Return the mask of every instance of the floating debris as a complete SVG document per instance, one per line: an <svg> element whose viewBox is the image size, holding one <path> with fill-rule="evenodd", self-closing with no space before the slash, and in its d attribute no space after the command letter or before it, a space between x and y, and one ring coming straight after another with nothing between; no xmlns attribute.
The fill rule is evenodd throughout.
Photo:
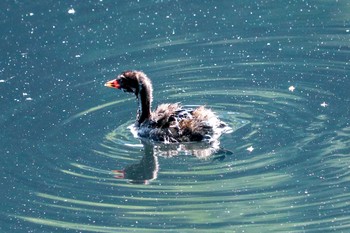
<svg viewBox="0 0 350 233"><path fill-rule="evenodd" d="M292 92L295 90L295 87L293 86L291 86L287 89Z"/></svg>
<svg viewBox="0 0 350 233"><path fill-rule="evenodd" d="M26 52L21 52L21 56L24 58L28 58L28 53Z"/></svg>
<svg viewBox="0 0 350 233"><path fill-rule="evenodd" d="M327 107L329 105L325 102L324 102L320 104L320 106L325 107Z"/></svg>
<svg viewBox="0 0 350 233"><path fill-rule="evenodd" d="M253 146L251 146L246 149L246 150L250 152L252 152L254 150Z"/></svg>
<svg viewBox="0 0 350 233"><path fill-rule="evenodd" d="M14 78L16 76L11 76L11 77L5 80L3 79L0 80L0 83L4 83Z"/></svg>
<svg viewBox="0 0 350 233"><path fill-rule="evenodd" d="M72 8L71 7L68 11L68 14L75 14L76 11Z"/></svg>

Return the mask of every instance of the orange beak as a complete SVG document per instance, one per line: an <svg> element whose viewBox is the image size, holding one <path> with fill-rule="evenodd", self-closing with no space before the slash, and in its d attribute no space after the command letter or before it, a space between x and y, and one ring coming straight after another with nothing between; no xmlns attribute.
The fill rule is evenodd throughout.
<svg viewBox="0 0 350 233"><path fill-rule="evenodd" d="M112 88L120 89L120 85L117 79L116 79L109 81L104 84L104 86Z"/></svg>

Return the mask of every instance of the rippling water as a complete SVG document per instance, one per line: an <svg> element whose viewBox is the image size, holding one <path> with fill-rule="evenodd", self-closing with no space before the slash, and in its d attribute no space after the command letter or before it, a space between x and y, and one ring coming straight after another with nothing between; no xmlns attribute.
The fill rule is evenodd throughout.
<svg viewBox="0 0 350 233"><path fill-rule="evenodd" d="M5 232L115 232L140 231L161 232L214 232L346 232L350 230L349 184L350 178L349 72L350 4L346 1L294 1L284 2L248 1L224 2L208 1L139 1L117 2L100 0L87 2L46 2L41 4L4 1L1 13L0 105L1 109L0 159L1 177L0 231ZM232 132L221 136L219 150L209 157L206 145L198 144L167 145L142 142L134 137L128 127L133 123L137 106L134 96L104 88L103 83L127 68L144 70L154 82L155 105L165 102L180 102L186 105L205 105L211 108L232 128Z"/></svg>

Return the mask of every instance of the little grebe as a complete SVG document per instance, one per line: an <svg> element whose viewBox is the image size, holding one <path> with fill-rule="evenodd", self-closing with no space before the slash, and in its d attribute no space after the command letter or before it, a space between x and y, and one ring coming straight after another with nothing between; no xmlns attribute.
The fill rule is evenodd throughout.
<svg viewBox="0 0 350 233"><path fill-rule="evenodd" d="M152 93L153 89L150 79L142 71L126 71L118 75L116 79L106 82L105 86L118 89L121 89L126 92L134 93L139 101L139 107L137 120L135 124L138 136L142 138L148 138L155 141L172 142L180 142L203 141L211 142L217 140L220 135L230 129L224 122L220 121L216 115L211 110L201 106L195 109L184 109L179 103L167 104L162 104L158 106L154 112L151 112L151 106L153 97Z"/></svg>

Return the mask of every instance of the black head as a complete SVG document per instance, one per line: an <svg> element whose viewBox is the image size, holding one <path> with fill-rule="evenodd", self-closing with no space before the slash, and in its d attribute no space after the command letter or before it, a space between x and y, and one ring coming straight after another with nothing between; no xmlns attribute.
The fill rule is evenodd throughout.
<svg viewBox="0 0 350 233"><path fill-rule="evenodd" d="M151 117L151 113L152 93L153 91L151 82L148 78L143 72L139 71L125 71L116 77L116 79L106 82L105 86L113 88L120 89L126 92L130 92L135 94L137 99L139 100L139 112L138 123L140 124Z"/></svg>
<svg viewBox="0 0 350 233"><path fill-rule="evenodd" d="M137 98L138 99L142 101L141 105L146 108L150 108L152 101L153 97L152 96L153 90L151 81L147 76L146 74L140 71L125 71L118 75L116 79L109 81L105 83L105 86L113 88L120 89L126 92L129 92L134 93Z"/></svg>
<svg viewBox="0 0 350 233"><path fill-rule="evenodd" d="M137 95L139 90L139 82L137 72L133 71L125 71L116 77L116 79L114 79L105 83L105 86L113 88L120 89L126 92L131 92Z"/></svg>

